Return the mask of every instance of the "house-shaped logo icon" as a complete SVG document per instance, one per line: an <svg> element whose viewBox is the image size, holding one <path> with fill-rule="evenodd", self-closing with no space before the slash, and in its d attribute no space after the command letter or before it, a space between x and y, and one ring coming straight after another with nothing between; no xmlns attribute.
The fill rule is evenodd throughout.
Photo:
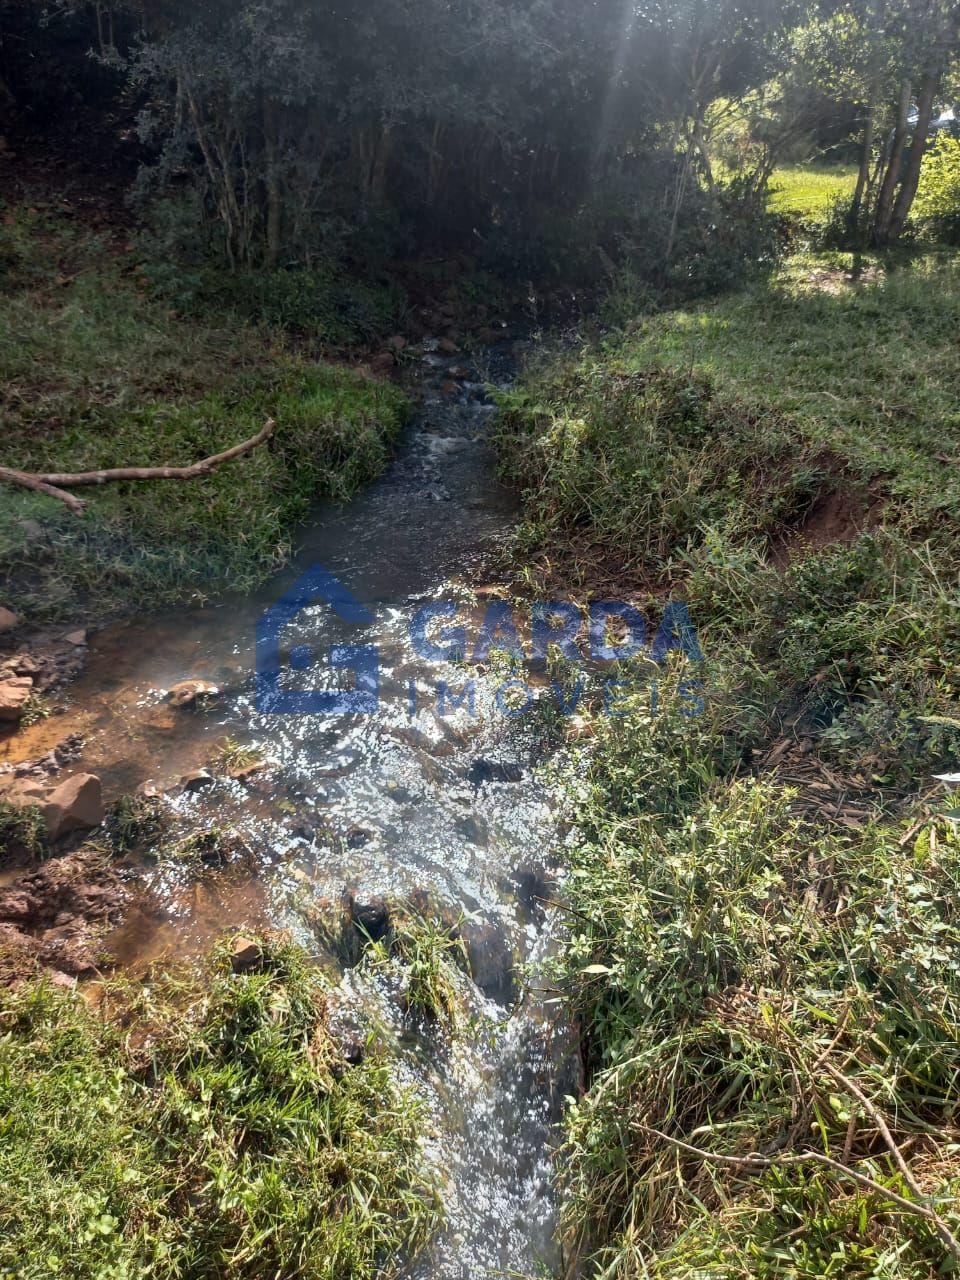
<svg viewBox="0 0 960 1280"><path fill-rule="evenodd" d="M350 690L333 689L306 691L289 690L282 687L283 664L281 647L283 630L305 609L316 602L324 602L341 621L367 627L375 621L374 616L331 574L319 565L311 568L272 606L261 616L256 628L256 703L258 711L265 714L334 716L373 714L379 705L380 683L380 657L376 645L333 645L330 652L329 667L333 670L354 672L356 686ZM289 669L303 671L314 665L314 654L310 646L293 647L289 655Z"/></svg>

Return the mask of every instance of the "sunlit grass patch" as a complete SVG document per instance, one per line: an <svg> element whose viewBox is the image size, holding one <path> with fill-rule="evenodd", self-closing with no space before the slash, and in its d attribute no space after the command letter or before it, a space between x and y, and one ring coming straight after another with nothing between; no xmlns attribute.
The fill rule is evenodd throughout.
<svg viewBox="0 0 960 1280"><path fill-rule="evenodd" d="M806 223L810 223L825 219L838 198L853 195L856 178L855 166L811 165L782 166L773 172L769 207L772 212L796 218Z"/></svg>
<svg viewBox="0 0 960 1280"><path fill-rule="evenodd" d="M917 769L948 765L960 743L945 721L957 717L960 639L957 582L960 542L952 513L960 506L956 396L960 363L953 335L960 321L954 265L943 260L895 272L883 281L832 293L798 291L787 279L730 296L716 304L645 318L632 336L548 365L506 396L501 444L505 475L524 490L525 519L516 548L532 585L559 575L654 600L685 597L707 653L735 651L749 685L763 693L770 715L799 723L865 787L909 796Z"/></svg>

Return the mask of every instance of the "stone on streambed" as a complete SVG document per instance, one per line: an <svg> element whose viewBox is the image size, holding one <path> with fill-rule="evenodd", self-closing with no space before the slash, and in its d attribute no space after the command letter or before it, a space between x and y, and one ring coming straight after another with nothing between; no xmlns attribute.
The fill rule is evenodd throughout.
<svg viewBox="0 0 960 1280"><path fill-rule="evenodd" d="M101 782L99 778L91 774L78 774L60 784L48 793L41 808L50 840L55 841L73 832L89 830L101 826L105 819Z"/></svg>
<svg viewBox="0 0 960 1280"><path fill-rule="evenodd" d="M354 927L365 937L375 942L381 940L389 931L391 920L389 903L382 895L361 896L350 890L343 897L343 904Z"/></svg>
<svg viewBox="0 0 960 1280"><path fill-rule="evenodd" d="M33 679L29 676L9 676L0 681L0 724L14 724L19 723L25 706L33 690Z"/></svg>
<svg viewBox="0 0 960 1280"><path fill-rule="evenodd" d="M8 608L0 605L0 635L15 630L20 624L20 620L17 614Z"/></svg>
<svg viewBox="0 0 960 1280"><path fill-rule="evenodd" d="M184 791L188 793L194 793L215 785L216 779L210 771L203 768L199 768L181 777L180 782Z"/></svg>
<svg viewBox="0 0 960 1280"><path fill-rule="evenodd" d="M470 974L477 987L489 998L504 1006L512 1004L516 997L516 986L514 977L515 957L512 949L499 928L494 923L466 921L459 928L460 936L466 949Z"/></svg>
<svg viewBox="0 0 960 1280"><path fill-rule="evenodd" d="M228 775L231 780L242 783L252 782L268 768L268 762L258 759L248 764L236 766L228 769Z"/></svg>
<svg viewBox="0 0 960 1280"><path fill-rule="evenodd" d="M259 944L248 938L241 936L235 939L231 950L230 961L232 971L236 974L251 972L260 967L263 961L263 952Z"/></svg>
<svg viewBox="0 0 960 1280"><path fill-rule="evenodd" d="M185 708L193 706L200 702L215 698L221 693L218 686L208 681L196 679L182 681L176 684L168 691L168 699L174 707Z"/></svg>
<svg viewBox="0 0 960 1280"><path fill-rule="evenodd" d="M519 764L512 762L502 762L478 756L472 763L468 771L467 778L474 788L478 789L484 784L489 782L500 783L517 783L523 780L523 768Z"/></svg>

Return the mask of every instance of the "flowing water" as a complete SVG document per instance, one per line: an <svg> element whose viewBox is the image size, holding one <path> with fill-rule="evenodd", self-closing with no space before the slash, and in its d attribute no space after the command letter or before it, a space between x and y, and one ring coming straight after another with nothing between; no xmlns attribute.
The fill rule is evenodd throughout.
<svg viewBox="0 0 960 1280"><path fill-rule="evenodd" d="M559 1097L568 1087L569 1037L539 998L514 981L511 962L535 960L551 946L551 852L557 846L556 814L536 766L537 744L525 722L505 714L494 671L479 672L474 715L467 701L438 707L438 681L460 690L477 671L414 658L407 633L412 616L428 601L463 598L467 617L500 541L512 527L515 503L497 483L488 433L493 411L477 384L441 390L448 363L433 355L421 368L421 403L387 475L348 506L322 510L304 535L294 563L259 595L109 629L92 638L89 666L71 694L70 728L86 738L82 767L100 773L110 800L151 780L165 794L182 831L230 830L243 854L223 868L198 871L173 859L137 868L151 903L129 917L111 947L134 970L161 956L191 956L227 929L285 928L314 953L320 952L312 924L344 895L431 903L453 919L465 912L475 982L464 981L462 1027L452 1034L409 1024L386 980L348 970L334 1016L345 1024L374 1022L400 1049L401 1070L428 1102L432 1119L428 1153L442 1173L448 1223L434 1252L418 1265L417 1277L533 1276L557 1272L549 1152ZM283 629L282 650L324 656L332 644L376 644L380 647L381 697L376 713L365 715L267 715L256 706L255 641L257 618L316 564L333 574L376 619L361 630L314 601ZM179 788L177 779L209 764L226 736L249 747L270 766L240 782L211 765L215 780L193 792ZM216 683L222 695L203 711L177 710L166 699L171 685L193 677ZM331 682L317 666L284 674L283 687L302 690ZM62 719L25 732L19 751L42 750L44 735L64 735ZM493 352L486 375L504 380L510 372Z"/></svg>

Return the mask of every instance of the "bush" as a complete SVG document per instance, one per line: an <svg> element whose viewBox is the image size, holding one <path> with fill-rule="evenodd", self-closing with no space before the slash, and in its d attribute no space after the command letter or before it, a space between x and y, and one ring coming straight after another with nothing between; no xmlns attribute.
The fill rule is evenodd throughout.
<svg viewBox="0 0 960 1280"><path fill-rule="evenodd" d="M953 245L960 244L960 139L943 134L924 157L919 186L912 213L913 220L931 237L941 242Z"/></svg>
<svg viewBox="0 0 960 1280"><path fill-rule="evenodd" d="M844 195L837 195L829 204L822 219L813 229L813 241L816 248L821 251L837 251L844 252L853 251L869 242L869 211L864 210L859 221L854 217L850 198Z"/></svg>
<svg viewBox="0 0 960 1280"><path fill-rule="evenodd" d="M764 192L757 192L750 181L735 179L719 187L710 199L702 197L702 208L698 217L681 226L673 257L666 273L666 284L675 298L707 297L744 284L752 277L775 266L779 256L780 246L777 218L766 211L763 201Z"/></svg>

